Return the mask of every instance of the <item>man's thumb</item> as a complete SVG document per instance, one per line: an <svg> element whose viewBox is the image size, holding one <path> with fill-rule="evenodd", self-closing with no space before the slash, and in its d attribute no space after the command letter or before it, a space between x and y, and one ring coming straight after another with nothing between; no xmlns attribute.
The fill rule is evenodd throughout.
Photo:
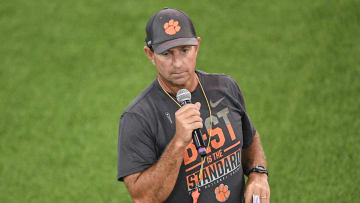
<svg viewBox="0 0 360 203"><path fill-rule="evenodd" d="M199 111L201 107L201 103L200 102L196 102L195 104L198 109Z"/></svg>

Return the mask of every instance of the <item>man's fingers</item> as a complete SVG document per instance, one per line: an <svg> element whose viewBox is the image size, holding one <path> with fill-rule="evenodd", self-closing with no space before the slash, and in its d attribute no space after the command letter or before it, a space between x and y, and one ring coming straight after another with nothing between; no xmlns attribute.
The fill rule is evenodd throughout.
<svg viewBox="0 0 360 203"><path fill-rule="evenodd" d="M265 195L260 195L259 197L260 203L269 203L269 197Z"/></svg>
<svg viewBox="0 0 360 203"><path fill-rule="evenodd" d="M252 203L252 196L253 192L250 188L246 188L244 195L245 199L245 203Z"/></svg>
<svg viewBox="0 0 360 203"><path fill-rule="evenodd" d="M199 129L203 128L203 123L200 121L196 121L198 122L195 122L191 124L190 123L190 127L192 130Z"/></svg>
<svg viewBox="0 0 360 203"><path fill-rule="evenodd" d="M263 194L259 191L254 191L256 190L251 191L249 190L245 192L245 203L253 203L254 199L253 197L257 196L257 198L259 201L259 203L269 203L270 195L268 194Z"/></svg>
<svg viewBox="0 0 360 203"><path fill-rule="evenodd" d="M196 104L187 104L182 107L177 111L175 112L176 126L176 130L177 134L183 136L185 141L186 142L190 140L191 138L191 132L196 129L202 129L203 127L203 121L200 115L200 111L199 110L201 105L197 102Z"/></svg>
<svg viewBox="0 0 360 203"><path fill-rule="evenodd" d="M190 129L194 129L193 130L198 128L202 128L203 126L203 121L201 117L199 116L193 116L189 118L185 121L184 120L184 124Z"/></svg>
<svg viewBox="0 0 360 203"><path fill-rule="evenodd" d="M178 110L175 114L176 120L184 125L191 124L195 122L202 122L201 116L200 115L200 111L196 108L198 108L198 106L193 104L187 104Z"/></svg>
<svg viewBox="0 0 360 203"><path fill-rule="evenodd" d="M189 109L189 110L182 113L181 116L181 117L185 118L189 118L195 116L200 117L200 112L197 110L193 109Z"/></svg>
<svg viewBox="0 0 360 203"><path fill-rule="evenodd" d="M188 109L193 109L199 111L201 107L201 103L199 102L194 103L196 104L186 104L178 110L184 109L182 110L186 111Z"/></svg>
<svg viewBox="0 0 360 203"><path fill-rule="evenodd" d="M179 116L185 116L189 113L194 113L196 112L200 117L200 112L198 106L194 104L187 104L185 105L178 110L175 114Z"/></svg>
<svg viewBox="0 0 360 203"><path fill-rule="evenodd" d="M259 196L260 200L260 203L269 203L270 199L270 193L262 191L264 192Z"/></svg>

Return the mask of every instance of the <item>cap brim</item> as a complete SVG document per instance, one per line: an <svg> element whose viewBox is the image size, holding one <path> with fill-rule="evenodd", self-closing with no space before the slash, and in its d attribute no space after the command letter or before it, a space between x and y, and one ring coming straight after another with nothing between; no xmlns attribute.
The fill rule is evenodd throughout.
<svg viewBox="0 0 360 203"><path fill-rule="evenodd" d="M155 52L159 54L171 48L179 46L194 45L198 45L198 42L196 38L177 38L179 39L175 39L164 42L158 45L152 45L153 48Z"/></svg>

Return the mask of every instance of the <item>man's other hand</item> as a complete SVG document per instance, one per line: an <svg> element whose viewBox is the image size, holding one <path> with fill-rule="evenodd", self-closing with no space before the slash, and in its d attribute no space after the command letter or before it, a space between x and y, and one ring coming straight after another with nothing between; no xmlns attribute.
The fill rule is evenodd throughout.
<svg viewBox="0 0 360 203"><path fill-rule="evenodd" d="M270 188L268 182L268 178L266 174L263 174L254 172L249 174L248 180L245 187L245 194L244 192L245 198L245 203L252 203L253 199L253 195L257 195L259 197L260 203L269 203L270 201Z"/></svg>

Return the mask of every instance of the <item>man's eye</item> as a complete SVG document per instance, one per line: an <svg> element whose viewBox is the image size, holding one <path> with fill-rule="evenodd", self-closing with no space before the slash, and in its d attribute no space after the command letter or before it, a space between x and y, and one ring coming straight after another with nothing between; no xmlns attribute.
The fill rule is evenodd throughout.
<svg viewBox="0 0 360 203"><path fill-rule="evenodd" d="M183 51L185 53L189 51L189 49L188 48L184 48Z"/></svg>
<svg viewBox="0 0 360 203"><path fill-rule="evenodd" d="M167 52L163 52L162 55L164 56L168 56L170 54Z"/></svg>

